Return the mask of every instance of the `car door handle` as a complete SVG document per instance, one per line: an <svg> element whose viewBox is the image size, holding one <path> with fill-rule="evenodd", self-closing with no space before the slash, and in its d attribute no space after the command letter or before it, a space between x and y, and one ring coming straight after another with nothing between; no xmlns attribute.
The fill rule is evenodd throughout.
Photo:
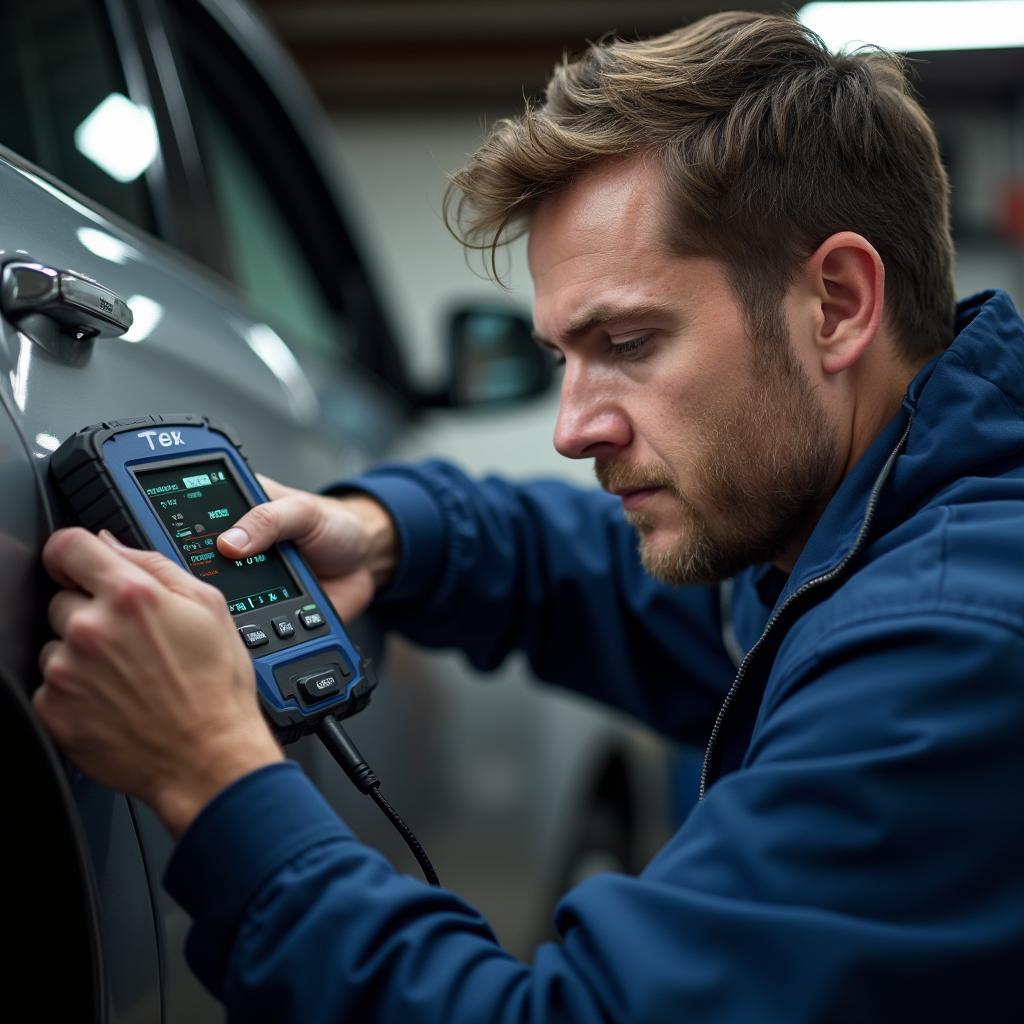
<svg viewBox="0 0 1024 1024"><path fill-rule="evenodd" d="M33 325L39 326L38 316L42 315L55 324L60 334L79 342L99 337L117 337L127 332L133 322L133 314L127 303L110 290L77 273L57 269L34 262L21 261L4 264L0 281L0 307L5 315L16 324L31 317L25 324L25 333L34 337Z"/></svg>

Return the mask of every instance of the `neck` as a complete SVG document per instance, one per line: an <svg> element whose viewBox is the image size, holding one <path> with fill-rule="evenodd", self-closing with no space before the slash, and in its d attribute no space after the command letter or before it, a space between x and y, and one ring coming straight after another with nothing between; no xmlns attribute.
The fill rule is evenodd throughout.
<svg viewBox="0 0 1024 1024"><path fill-rule="evenodd" d="M854 399L846 450L836 461L843 466L817 509L793 538L772 562L776 567L789 574L792 570L832 497L843 481L884 428L900 409L906 391L917 370L892 361L885 368L885 372L873 387L863 389Z"/></svg>

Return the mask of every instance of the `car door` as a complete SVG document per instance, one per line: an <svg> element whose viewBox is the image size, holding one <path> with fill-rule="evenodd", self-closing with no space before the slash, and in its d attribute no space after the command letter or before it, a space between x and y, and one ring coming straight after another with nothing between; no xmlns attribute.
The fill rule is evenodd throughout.
<svg viewBox="0 0 1024 1024"><path fill-rule="evenodd" d="M42 631L37 611L45 598L37 567L37 553L51 526L30 451L11 416L19 397L24 368L19 340L6 324L0 323L0 491L7 497L0 504L0 658L0 775L4 790L4 827L0 835L0 870L5 892L3 976L26 991L47 992L53 961L44 951L60 951L61 983L48 999L48 1008L61 1020L90 1020L97 1016L105 998L100 946L100 918L86 838L64 767L31 712L29 698ZM143 923L139 961L152 978L156 966L152 920Z"/></svg>
<svg viewBox="0 0 1024 1024"><path fill-rule="evenodd" d="M252 451L261 453L255 463L272 474L308 486L346 469L340 445L309 430L298 411L311 389L300 374L281 372L273 360L289 350L269 326L255 321L174 255L127 233L12 158L0 163L0 195L8 212L0 228L0 258L6 266L30 261L95 280L150 316L136 318L136 335L52 344L20 322L4 322L5 371L1 383L11 414L5 513L14 554L4 561L15 571L4 574L15 589L3 595L2 621L15 640L6 648L11 675L28 690L45 616L45 582L39 578L37 557L48 527L66 522L45 477L46 457L65 437L86 424L159 411L207 411L232 424ZM174 972L181 953L162 946L150 901L164 902L155 889L169 848L161 831L138 823L147 814L124 799L73 775L73 793L89 845L99 904L110 1020L154 1020L159 1010L158 965ZM254 336L275 346L262 359L252 346ZM119 262L96 254L82 239L110 253L116 248ZM170 989L180 992L188 983L185 971ZM149 847L139 846L139 828Z"/></svg>
<svg viewBox="0 0 1024 1024"><path fill-rule="evenodd" d="M9 301L2 325L0 468L5 487L0 540L11 549L5 565L0 622L7 638L2 667L9 706L2 739L12 765L32 767L32 786L15 782L21 803L46 827L7 836L3 849L14 874L48 894L26 910L20 931L31 938L48 927L69 960L59 1019L123 1022L220 1020L221 1010L191 977L182 958L185 918L162 893L159 882L171 847L166 834L145 808L93 784L59 760L31 720L26 699L35 683L35 658L44 635L48 585L38 567L38 552L50 528L66 521L46 478L46 456L82 425L153 412L206 412L233 425L260 470L299 486L311 487L360 467L396 416L393 400L354 371L343 376L334 393L348 396L347 415L358 408L365 446L341 416L325 423L316 390L296 359L287 326L260 317L224 280L148 233L187 237L174 229L172 139L156 130L147 162L131 180L119 181L115 167L103 165L118 140L90 153L81 127L116 100L122 110L153 111L152 94L124 66L145 63L126 4L63 0L56 5L18 6L0 46L7 104L0 121L0 153L0 266L29 263L96 282L125 300L134 313L134 326L122 335L82 340L46 330L46 315ZM54 175L65 175L115 209L105 209ZM26 950L25 964L39 964L40 941ZM61 852L57 859L41 860L39 848ZM5 778L22 779L14 766Z"/></svg>

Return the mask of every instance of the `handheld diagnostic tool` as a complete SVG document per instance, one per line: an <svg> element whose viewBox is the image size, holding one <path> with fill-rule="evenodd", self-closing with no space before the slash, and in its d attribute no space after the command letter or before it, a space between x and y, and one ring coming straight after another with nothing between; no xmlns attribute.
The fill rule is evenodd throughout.
<svg viewBox="0 0 1024 1024"><path fill-rule="evenodd" d="M365 708L375 683L369 660L361 657L310 569L291 543L280 543L264 553L241 559L226 558L216 548L216 538L255 504L268 500L235 440L225 428L195 415L151 416L87 426L70 437L51 455L51 475L81 524L91 530L108 529L125 545L160 551L221 591L253 660L261 705L279 740L285 744L315 730L326 717L345 718Z"/></svg>

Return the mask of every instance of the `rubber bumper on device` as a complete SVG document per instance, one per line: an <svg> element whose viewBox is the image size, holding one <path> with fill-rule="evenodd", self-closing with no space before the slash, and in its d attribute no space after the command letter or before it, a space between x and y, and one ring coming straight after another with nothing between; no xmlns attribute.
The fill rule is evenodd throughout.
<svg viewBox="0 0 1024 1024"><path fill-rule="evenodd" d="M375 667L371 658L362 657L360 663L361 679L351 690L347 699L339 704L332 706L330 710L330 716L341 721L363 711L370 703L372 692L376 687L378 682ZM278 712L264 703L263 710L279 742L283 745L287 745L314 731L319 719L298 720L291 714Z"/></svg>

